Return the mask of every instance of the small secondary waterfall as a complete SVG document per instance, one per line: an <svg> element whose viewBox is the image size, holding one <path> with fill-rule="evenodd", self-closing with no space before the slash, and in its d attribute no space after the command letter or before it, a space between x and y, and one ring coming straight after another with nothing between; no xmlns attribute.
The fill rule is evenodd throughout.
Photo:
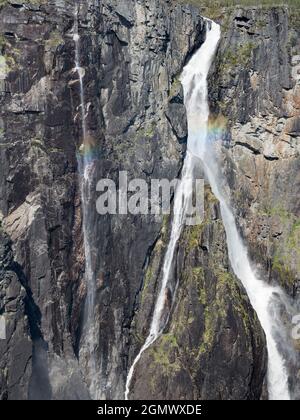
<svg viewBox="0 0 300 420"><path fill-rule="evenodd" d="M94 166L90 159L90 141L87 128L86 119L86 111L84 85L85 70L80 65L80 38L78 24L78 9L76 9L75 14L73 38L75 45L75 67L74 71L78 74L79 79L80 97L80 109L82 132L82 143L79 154L77 155L80 178L81 195L83 219L83 233L85 260L85 277L87 292L85 306L83 335L79 358L84 360L85 368L85 375L89 384L89 391L92 398L97 399L98 395L99 382L97 376L97 368L95 352L97 344L97 336L94 324L95 298L96 290L96 281L94 273L91 244L91 240L93 232L93 222L91 216L91 208L93 204L91 192L91 183Z"/></svg>
<svg viewBox="0 0 300 420"><path fill-rule="evenodd" d="M181 182L175 194L174 207L174 216L170 240L164 262L162 286L156 304L149 334L144 344L129 370L126 383L125 399L129 398L130 388L136 366L142 355L156 340L161 334L168 320L169 314L165 315L165 296L169 286L175 251L185 220L186 204L190 191L185 189L185 180L192 175L195 161L202 165L212 189L220 204L223 223L226 231L229 256L232 268L234 272L244 286L254 309L257 314L266 336L268 353L268 383L269 399L274 400L279 399L290 400L288 381L288 375L284 360L275 339L284 337L283 328L279 313L275 312L281 304L286 308L289 304L284 292L278 287L273 287L257 278L251 266L246 249L237 228L233 214L222 192L219 170L209 139L208 124L209 119L208 88L207 78L210 67L221 36L220 26L215 23L207 20L207 39L185 67L181 79L184 91L188 122L188 150L183 169Z"/></svg>
<svg viewBox="0 0 300 420"><path fill-rule="evenodd" d="M163 271L162 283L155 307L149 334L139 353L136 357L128 373L126 384L125 399L127 400L129 395L131 383L135 368L142 355L156 340L162 332L167 322L169 315L169 311L165 312L165 304L168 291L171 291L173 295L175 291L169 283L173 264L173 259L175 251L185 220L186 212L190 197L192 193L190 180L192 176L193 168L193 158L191 154L187 153L182 172L182 178L175 192L174 207L174 216L169 244L167 250L164 262ZM175 209L180 209L180 211L175 211Z"/></svg>
<svg viewBox="0 0 300 420"><path fill-rule="evenodd" d="M166 306L166 297L169 290L174 297L176 289L171 283L174 256L177 244L186 220L188 205L192 195L192 182L194 167L196 161L193 155L194 145L195 139L189 135L188 140L188 149L184 163L182 173L181 180L175 192L174 207L174 216L172 226L170 239L164 261L162 281L161 287L155 307L149 334L139 353L136 357L128 373L126 384L125 399L129 399L130 387L135 368L145 350L147 350L157 339L161 335L168 320L170 311ZM214 31L208 31L207 36L205 41L199 50L203 62L199 78L206 83L208 72L217 46L218 38L215 43L215 35Z"/></svg>
<svg viewBox="0 0 300 420"><path fill-rule="evenodd" d="M251 266L246 249L237 228L233 214L223 194L218 174L219 170L214 154L212 145L209 140L208 126L209 114L207 83L204 76L207 70L207 66L205 61L204 48L197 52L184 69L182 80L186 102L190 140L189 145L190 152L201 159L205 172L212 189L220 204L223 223L226 231L229 256L233 271L245 287L251 303L257 314L266 336L268 353L268 383L269 399L273 400L282 399L286 400L290 399L288 384L288 375L283 358L279 351L275 337L281 337L282 324L279 320L280 316L276 313L275 302L279 299L282 304L286 304L287 299L280 287L273 287L258 279ZM210 48L216 46L220 37L220 27L212 21L211 26Z"/></svg>

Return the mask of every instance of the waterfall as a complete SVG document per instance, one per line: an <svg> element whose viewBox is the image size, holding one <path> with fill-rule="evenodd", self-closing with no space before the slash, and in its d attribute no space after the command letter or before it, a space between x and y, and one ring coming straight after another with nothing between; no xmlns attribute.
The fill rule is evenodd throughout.
<svg viewBox="0 0 300 420"><path fill-rule="evenodd" d="M126 384L125 399L127 400L129 396L131 383L136 366L142 355L157 339L162 333L168 321L170 309L166 308L166 297L169 291L174 296L176 289L172 284L172 277L173 263L176 247L186 220L188 206L192 193L192 182L190 182L193 176L195 161L193 154L195 139L189 135L188 140L188 150L184 161L181 180L175 192L174 207L174 216L172 224L170 240L167 249L164 261L163 270L162 282L159 294L156 303L148 337L147 338L139 353L136 357L128 373ZM215 42L215 31L208 31L206 39L200 48L198 54L201 58L202 62L201 72L198 78L202 82L202 86L205 91L208 72L217 46L218 38ZM194 61L196 56L194 55L190 62ZM191 80L191 83L197 83L197 80Z"/></svg>
<svg viewBox="0 0 300 420"><path fill-rule="evenodd" d="M226 233L229 257L233 271L245 288L251 303L257 314L266 336L268 353L268 384L269 400L290 399L288 384L288 375L283 358L279 351L275 337L282 337L282 325L279 314L276 314L275 301L279 299L282 304L286 304L287 298L279 287L272 287L258 278L252 268L248 256L247 250L238 231L232 211L225 198L222 191L217 162L214 156L213 147L209 141L208 128L209 111L207 87L207 83L204 76L207 70L204 53L204 47L196 53L184 69L182 80L184 91L187 112L190 142L189 149L192 154L200 159L213 192L220 203L222 218ZM216 46L220 37L220 26L212 22L209 48Z"/></svg>
<svg viewBox="0 0 300 420"><path fill-rule="evenodd" d="M167 322L169 313L165 313L165 309L166 297L169 290L173 295L175 291L170 282L170 280L173 264L172 264L175 251L185 220L186 211L189 200L192 193L191 188L192 167L193 158L191 154L187 153L182 172L182 177L176 189L174 203L174 221L173 219L171 234L164 262L163 271L162 283L155 307L149 334L139 353L136 357L130 369L127 377L126 386L125 399L127 400L129 395L131 383L135 368L142 355L156 340L162 332ZM180 209L180 211L175 211L175 209Z"/></svg>
<svg viewBox="0 0 300 420"><path fill-rule="evenodd" d="M188 150L183 169L181 182L175 194L174 207L174 218L172 224L171 235L164 262L162 283L155 307L149 334L139 353L136 357L128 373L126 384L125 399L129 398L130 388L136 366L142 355L156 340L162 333L170 315L164 315L167 290L169 290L176 245L180 237L185 220L186 202L190 191L185 190L186 179L191 176L196 161L203 167L207 178L215 195L220 203L222 218L226 233L229 257L233 271L245 288L251 303L258 317L266 336L268 355L268 384L269 400L281 399L286 400L290 399L288 383L288 375L283 356L279 353L276 337L283 337L283 326L276 308L278 302L286 308L289 304L284 292L278 287L271 286L258 278L252 268L248 256L247 250L238 231L233 214L222 191L219 170L209 139L208 130L209 113L207 76L220 39L221 33L219 25L207 19L207 35L204 43L191 59L184 69L181 80L184 89L185 103L188 120Z"/></svg>
<svg viewBox="0 0 300 420"><path fill-rule="evenodd" d="M80 38L78 24L78 7L75 12L73 39L75 44L75 67L74 71L78 74L79 79L80 99L80 109L82 132L82 143L80 151L77 155L80 178L80 182L83 222L83 235L85 259L85 279L87 291L83 324L84 323L82 345L80 351L80 359L84 359L85 369L85 374L89 387L89 391L92 398L97 399L98 395L99 381L97 377L97 368L95 352L97 344L97 337L94 322L96 283L93 266L92 250L91 248L93 229L92 212L93 202L91 192L91 185L93 176L94 166L90 159L90 139L88 133L86 121L86 111L84 85L85 70L80 66Z"/></svg>

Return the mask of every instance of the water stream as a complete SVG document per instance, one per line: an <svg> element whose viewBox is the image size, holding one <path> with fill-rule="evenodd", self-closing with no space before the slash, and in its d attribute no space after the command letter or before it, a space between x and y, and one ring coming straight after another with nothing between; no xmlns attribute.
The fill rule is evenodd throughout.
<svg viewBox="0 0 300 420"><path fill-rule="evenodd" d="M227 243L231 265L234 272L245 288L251 303L257 314L266 336L268 353L268 385L269 399L274 400L282 399L286 400L290 399L288 383L288 375L283 356L280 352L276 338L283 336L282 331L283 326L279 315L276 310L278 300L282 305L287 305L288 300L281 288L271 286L258 278L251 266L246 248L238 231L233 213L223 193L220 172L215 156L214 149L209 141L208 130L209 110L207 77L221 34L219 25L207 20L207 35L204 43L191 59L184 69L181 79L184 91L188 122L188 152L184 164L181 184L175 195L174 207L175 207L170 240L165 257L161 289L156 304L149 334L144 344L129 370L126 385L125 399L129 398L130 388L135 369L142 355L156 340L162 333L169 317L163 316L165 309L165 295L170 282L176 245L180 237L185 220L185 206L186 200L182 200L186 176L190 177L196 160L204 168L205 174L215 195L220 203L222 218L227 237ZM187 190L186 195L191 193Z"/></svg>
<svg viewBox="0 0 300 420"><path fill-rule="evenodd" d="M99 395L99 382L97 372L96 354L97 340L97 335L95 325L95 304L96 282L93 265L93 258L91 244L92 244L93 226L92 210L93 208L92 185L94 166L91 162L89 153L90 143L86 121L86 109L84 83L85 70L80 63L80 38L78 24L78 8L75 12L73 38L75 45L75 67L74 71L78 74L79 79L80 101L80 110L82 133L82 143L79 154L77 155L80 178L81 199L82 205L83 231L83 235L85 259L85 278L87 293L85 305L83 324L83 336L81 340L82 344L80 350L80 359L84 361L85 369L84 375L89 386L89 391L92 398L97 399Z"/></svg>
<svg viewBox="0 0 300 420"><path fill-rule="evenodd" d="M190 201L192 193L192 183L190 182L193 177L194 166L196 161L192 153L194 148L195 139L189 135L188 140L188 150L184 161L181 180L175 193L174 206L174 216L172 224L170 239L164 260L162 282L160 290L155 307L149 334L139 353L136 357L130 369L127 377L126 386L125 399L128 399L130 390L131 383L136 366L145 350L147 350L157 339L162 333L169 317L169 311L166 307L166 297L169 292L174 296L175 292L174 287L172 284L173 263L176 247L186 220L188 205ZM205 41L199 50L198 55L201 54L202 64L200 79L206 86L206 81L210 66L218 43L213 41L214 35L213 31L208 31L207 36ZM196 80L190 82L194 84ZM194 96L194 91L190 93ZM191 60L194 60L195 55Z"/></svg>
<svg viewBox="0 0 300 420"><path fill-rule="evenodd" d="M184 69L182 80L186 102L190 142L189 149L195 156L201 159L205 172L213 192L220 203L222 218L226 233L229 257L233 271L242 283L245 288L251 303L257 314L266 336L268 353L268 384L269 400L282 399L286 400L290 399L288 384L288 375L284 360L278 349L275 337L280 335L280 330L277 335L276 329L282 329L282 323L278 321L280 317L275 317L271 307L277 298L286 303L286 297L280 287L272 287L258 278L251 266L246 248L238 231L233 213L222 191L220 173L214 151L213 145L209 142L208 129L209 112L207 84L203 76L207 69L202 48L190 61ZM219 25L212 22L210 48L217 44L221 35Z"/></svg>

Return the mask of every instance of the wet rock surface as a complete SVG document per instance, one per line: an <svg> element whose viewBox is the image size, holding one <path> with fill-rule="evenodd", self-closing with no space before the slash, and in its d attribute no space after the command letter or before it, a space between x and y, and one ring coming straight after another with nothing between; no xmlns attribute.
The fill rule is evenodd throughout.
<svg viewBox="0 0 300 420"><path fill-rule="evenodd" d="M81 345L82 316L85 296L83 239L81 230L82 218L76 151L82 143L79 85L74 67L75 53L73 34L76 4L65 1L19 3L7 1L1 5L1 133L0 157L1 161L0 201L4 230L12 237L15 261L21 267L38 313L31 314L41 333L36 348L36 371L24 386L31 398L85 398L87 393L77 360ZM93 189L100 178L107 177L117 180L118 170L128 171L129 178L175 178L180 171L187 133L182 95L177 79L184 62L205 36L203 21L195 10L159 1L134 2L128 1L90 1L79 3L80 64L84 71L84 84L87 107L86 118L94 170ZM131 217L100 217L93 206L93 217L95 229L92 241L94 271L99 284L97 299L99 317L94 321L99 331L99 374L108 382L107 397L122 397L126 372L127 342L136 294L140 287L144 261L160 230L160 223L153 223L153 218ZM49 379L49 388L40 393L37 385L44 374ZM80 378L72 386L67 378L73 373ZM98 198L94 189L94 202Z"/></svg>

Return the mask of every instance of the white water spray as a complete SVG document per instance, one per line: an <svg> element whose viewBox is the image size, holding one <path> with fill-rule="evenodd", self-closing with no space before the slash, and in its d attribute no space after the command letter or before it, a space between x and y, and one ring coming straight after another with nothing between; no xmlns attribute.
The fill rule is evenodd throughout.
<svg viewBox="0 0 300 420"><path fill-rule="evenodd" d="M268 353L268 382L269 400L290 400L288 385L288 375L283 358L280 354L275 339L276 329L281 330L282 324L277 322L280 317L274 317L271 311L272 301L279 298L283 302L287 301L283 291L278 287L272 287L257 278L251 266L246 249L237 228L233 214L221 190L221 184L218 175L219 169L213 154L213 150L210 146L208 132L209 107L208 103L207 84L203 76L207 69L202 50L199 50L185 68L182 80L186 102L190 140L189 147L190 152L201 159L205 172L214 194L220 203L222 218L227 237L227 243L231 265L234 272L244 286L253 307L257 314L266 336ZM212 21L211 34L211 42L217 45L220 35L220 27Z"/></svg>
<svg viewBox="0 0 300 420"><path fill-rule="evenodd" d="M157 339L161 335L169 317L170 308L167 308L167 297L169 290L174 297L175 291L171 284L172 276L173 263L176 247L186 220L188 205L192 192L192 184L190 181L193 175L195 160L191 152L193 152L195 139L189 133L188 142L188 150L183 167L181 180L175 193L174 206L174 219L173 219L170 239L164 261L162 281L161 287L155 307L149 334L143 346L134 361L128 373L126 384L125 399L127 400L129 396L131 383L135 368L142 355ZM208 73L217 45L218 39L215 43L215 36L214 31L208 31L207 36L205 41L199 50L198 55L200 55L202 60L202 66L199 78L204 81L203 86L206 85L206 81ZM191 83L197 83L197 80L191 80ZM194 61L195 55L191 60Z"/></svg>
<svg viewBox="0 0 300 420"><path fill-rule="evenodd" d="M80 186L81 184L81 194L83 218L83 232L85 259L85 278L87 289L87 294L85 306L84 323L84 336L83 343L80 350L80 357L84 358L88 373L89 387L89 391L92 398L97 399L99 386L97 378L97 369L95 351L97 344L97 336L94 324L95 297L96 291L95 279L92 261L91 239L91 235L93 231L93 224L90 216L91 196L91 181L93 174L93 166L90 162L86 150L89 146L86 119L84 85L84 80L85 70L80 65L80 38L78 24L78 8L75 13L73 40L75 44L75 71L78 75L79 79L80 97L80 108L83 142L81 148L81 152L78 156L79 171L81 175Z"/></svg>

